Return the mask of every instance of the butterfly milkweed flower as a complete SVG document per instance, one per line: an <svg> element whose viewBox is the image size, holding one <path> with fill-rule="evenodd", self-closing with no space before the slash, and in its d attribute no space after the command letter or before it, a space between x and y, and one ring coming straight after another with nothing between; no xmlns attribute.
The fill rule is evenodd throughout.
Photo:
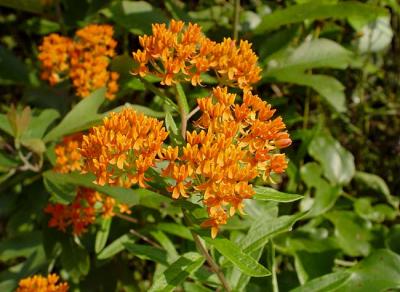
<svg viewBox="0 0 400 292"><path fill-rule="evenodd" d="M118 204L114 198L99 193L94 190L80 187L72 203L67 205L63 204L55 204L49 203L46 207L44 211L51 215L48 226L56 228L61 231L66 232L70 226L73 234L79 236L86 232L88 227L96 221L96 216L100 215L104 218L109 218L115 215L115 207L118 207L120 213L125 213L130 214L130 211L126 204ZM56 161L54 171L61 173L70 173L76 171L81 171L83 164L83 158L79 149L81 148L83 133L78 133L65 137L61 143L55 147Z"/></svg>
<svg viewBox="0 0 400 292"><path fill-rule="evenodd" d="M142 187L147 187L146 183L149 179L145 175L146 170L150 167L154 165L156 156L168 134L163 126L163 123L154 118L148 117L130 108L127 108L118 113L111 113L109 117L104 118L102 125L91 128L88 134L83 136L81 153L84 159L84 165L83 170L94 173L96 177L95 183L102 185L108 184L129 187L137 183Z"/></svg>
<svg viewBox="0 0 400 292"><path fill-rule="evenodd" d="M235 103L236 95L228 92L227 87L218 87L213 89L212 96L206 98L198 99L198 105L202 113L201 117L194 123L198 131L187 132L186 144L183 148L180 155L177 147L169 147L162 149L160 157L170 162L162 172L162 176L174 178L175 183L168 187L174 199L181 197L188 197L195 192L200 193L204 204L207 208L209 219L202 224L205 227L211 227L211 233L213 238L217 235L219 226L227 223L228 218L234 215L236 211L243 212L243 200L251 198L254 192L250 181L259 176L267 180L272 173L282 173L288 167L284 154L279 153L280 149L287 147L292 143L285 129L285 125L280 117L273 118L275 111L271 106L249 91L244 91L242 104Z"/></svg>
<svg viewBox="0 0 400 292"><path fill-rule="evenodd" d="M251 44L246 41L240 41L239 47L234 39L226 38L220 43L215 42L206 37L202 32L200 26L190 23L187 25L181 21L171 20L169 27L164 24L153 24L152 29L152 35L145 35L138 38L142 49L133 53L133 58L138 63L138 67L131 73L143 77L150 74L160 77L162 79L161 84L166 85L170 85L185 80L190 81L193 86L201 84L202 79L201 74L210 71L214 72L220 83L238 87L242 89L250 89L252 84L260 80L260 74L261 70L257 63L257 57L251 48Z"/></svg>
<svg viewBox="0 0 400 292"><path fill-rule="evenodd" d="M18 289L17 287L16 292L67 292L69 288L68 283L64 282L59 282L59 276L55 274L49 274L46 278L40 275L36 275L22 279L19 282Z"/></svg>
<svg viewBox="0 0 400 292"><path fill-rule="evenodd" d="M119 74L108 70L111 58L115 56L115 50L117 43L113 38L113 26L92 24L85 27L77 31L74 39L54 34L45 37L42 44L39 48L40 53L38 57L41 63L42 69L41 78L48 81L52 86L67 78L70 78L77 95L83 98L87 96L94 90L105 86L107 89L106 97L111 100L115 98L115 95L118 90L118 82Z"/></svg>

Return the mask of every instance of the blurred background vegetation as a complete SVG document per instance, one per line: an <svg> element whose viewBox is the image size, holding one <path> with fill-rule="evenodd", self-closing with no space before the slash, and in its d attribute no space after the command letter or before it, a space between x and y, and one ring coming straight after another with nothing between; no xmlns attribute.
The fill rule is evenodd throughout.
<svg viewBox="0 0 400 292"><path fill-rule="evenodd" d="M159 112L164 112L168 106L128 72L132 67L131 52L138 49L138 36L151 32L151 23L166 22L171 18L200 23L205 34L213 40L220 40L229 36L249 40L259 57L259 63L263 70L262 77L255 90L260 97L273 105L283 117L294 143L287 152L290 162L286 175L275 178L274 187L287 192L305 195L302 200L279 206L279 215L287 215L302 211L310 211L295 226L292 232L286 232L274 237L276 279L254 278L247 285L237 290L266 291L265 287L287 291L327 274L339 273L342 268L354 267L365 257L382 248L400 253L400 227L398 218L400 174L400 5L397 0L342 1L334 0L225 1L221 0L185 1L173 0L157 1L55 0L0 0L0 109L2 113L8 113L11 103L22 107L29 105L36 111L52 107L64 116L77 101L65 83L52 88L39 79L38 46L45 35L55 32L71 36L76 29L91 23L108 23L113 25L118 43L118 55L112 62L113 69L121 73L120 88L117 99L102 106L103 112L125 103L138 104ZM35 178L32 173L9 174L12 165L3 142L7 139L5 134L0 140L0 219L0 269L0 281L10 281L12 273L8 269L32 251L17 254L17 259L4 253L14 236L41 229L46 224L37 213L46 201L34 187L43 188L34 183L26 197L20 196L24 187L21 181ZM399 272L393 274L372 257L372 262L365 262L365 271L372 265L376 274L391 274L388 284L379 285L364 279L362 288L370 286L373 292L400 285ZM250 217L258 218L261 214L266 222L277 215L277 205L272 203L258 204L249 202L246 211ZM136 289L146 289L144 282L152 272L143 260L129 259L130 268L136 269ZM86 275L85 285L98 285L103 287L81 291L114 291L117 274L111 284L103 284L91 271L77 271ZM204 96L205 89L199 88L189 92L191 109L195 104L195 97ZM365 291L356 289L357 282L345 287L350 291ZM235 239L235 225L226 227ZM98 273L104 273L101 267L96 267ZM268 264L269 257L262 260Z"/></svg>

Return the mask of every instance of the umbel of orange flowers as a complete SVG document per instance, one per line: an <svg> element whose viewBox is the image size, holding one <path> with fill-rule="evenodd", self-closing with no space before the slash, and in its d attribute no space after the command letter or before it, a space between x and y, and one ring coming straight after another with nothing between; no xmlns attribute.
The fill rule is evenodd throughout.
<svg viewBox="0 0 400 292"><path fill-rule="evenodd" d="M50 274L46 277L39 275L35 275L31 277L25 278L20 280L18 288L17 287L16 292L67 292L69 288L68 283L64 282L58 283L59 279L59 276L55 274Z"/></svg>
<svg viewBox="0 0 400 292"><path fill-rule="evenodd" d="M182 21L171 20L169 28L164 24L153 24L152 29L153 34L149 36L145 35L139 38L139 42L143 49L133 53L134 60L139 64L132 74L137 74L142 77L151 74L162 78L161 84L168 85L185 80L190 81L193 86L201 84L201 73L214 72L220 84L224 84L230 86L237 86L242 89L249 89L252 84L260 80L260 74L261 70L257 65L257 56L251 49L251 44L246 41L240 41L239 46L237 46L235 41L229 38L224 39L221 43L214 42L206 37L202 32L200 26L190 23L186 26Z"/></svg>
<svg viewBox="0 0 400 292"><path fill-rule="evenodd" d="M97 25L93 24L78 30L75 35L75 39L71 39L57 34L52 34L44 38L43 42L39 48L40 53L38 57L41 62L42 71L41 78L48 81L52 86L66 78L70 78L77 95L83 98L87 96L94 90L106 86L107 90L106 97L111 100L115 98L115 95L118 90L118 82L119 74L108 70L110 60L115 54L116 41L112 38L113 32L113 28L108 25Z"/></svg>

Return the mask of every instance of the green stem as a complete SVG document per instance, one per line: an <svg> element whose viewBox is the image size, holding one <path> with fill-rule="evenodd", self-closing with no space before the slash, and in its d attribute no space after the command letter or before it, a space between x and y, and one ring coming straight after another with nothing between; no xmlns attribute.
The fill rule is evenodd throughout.
<svg viewBox="0 0 400 292"><path fill-rule="evenodd" d="M200 253L204 256L212 271L216 274L225 290L226 291L228 292L232 291L222 271L218 265L211 256L207 250L206 246L203 243L200 237L196 233L191 230L191 233L193 238ZM188 224L189 225L193 225L190 218L184 214L184 219Z"/></svg>
<svg viewBox="0 0 400 292"><path fill-rule="evenodd" d="M272 275L271 281L272 283L272 291L275 292L279 292L279 288L277 280L276 272L275 257L275 249L274 245L272 241L269 241L268 244L268 250L270 262L269 265Z"/></svg>
<svg viewBox="0 0 400 292"><path fill-rule="evenodd" d="M234 14L233 31L233 39L237 40L238 38L239 20L240 4L240 0L234 0Z"/></svg>
<svg viewBox="0 0 400 292"><path fill-rule="evenodd" d="M186 96L182 87L181 84L177 83L175 89L176 87L176 97L178 105L181 118L181 134L184 139L186 134L187 124L189 111L190 111Z"/></svg>

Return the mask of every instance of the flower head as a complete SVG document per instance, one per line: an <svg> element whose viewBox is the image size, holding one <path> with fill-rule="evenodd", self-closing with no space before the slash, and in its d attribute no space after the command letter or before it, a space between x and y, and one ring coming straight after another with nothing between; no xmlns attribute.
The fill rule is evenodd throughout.
<svg viewBox="0 0 400 292"><path fill-rule="evenodd" d="M66 37L61 36L57 34L51 34L44 38L42 43L39 47L40 54L39 54L38 58L41 62L42 71L41 76L42 80L47 80L51 85L55 85L68 76L68 73L70 69L70 58L69 54L72 48L73 44L72 40Z"/></svg>
<svg viewBox="0 0 400 292"><path fill-rule="evenodd" d="M142 187L146 187L146 180L145 173L148 168L154 165L155 159L157 154L160 150L163 142L168 135L162 123L156 119L148 117L138 113L132 109L127 108L118 113L111 113L110 117L105 118L102 125L91 129L88 134L83 137L82 149L81 152L85 162L83 170L93 172L96 176L95 182L101 185L108 184L129 187L134 184L138 184Z"/></svg>
<svg viewBox="0 0 400 292"><path fill-rule="evenodd" d="M51 85L55 85L65 78L70 78L78 96L85 97L89 95L92 91L106 85L107 89L106 97L111 100L115 98L115 94L118 90L118 82L119 74L108 70L110 59L115 56L116 41L112 38L113 34L113 28L108 25L98 25L94 24L83 28L77 31L74 40L56 34L52 34L44 38L42 45L39 48L40 52L39 56L42 66L42 79L48 80Z"/></svg>
<svg viewBox="0 0 400 292"><path fill-rule="evenodd" d="M50 274L46 277L39 275L35 275L31 277L25 278L20 280L18 287L15 292L67 292L69 288L68 283L64 282L59 283L59 276L55 274Z"/></svg>
<svg viewBox="0 0 400 292"><path fill-rule="evenodd" d="M261 69L257 66L257 57L251 49L251 45L246 41L241 41L238 48L235 41L228 38L221 43L217 43L207 38L202 32L200 26L190 23L187 25L180 21L171 20L169 28L164 24L154 24L152 27L152 36L145 35L138 38L142 49L133 53L133 57L139 66L133 71L133 74L143 76L150 74L160 77L162 79L161 84L168 85L185 80L190 81L193 86L200 84L202 80L201 74L209 71L213 71L221 82L244 89L251 88L251 84L259 81Z"/></svg>
<svg viewBox="0 0 400 292"><path fill-rule="evenodd" d="M198 104L202 114L195 126L200 130L187 133L187 144L183 147L181 155L178 155L178 149L170 147L162 150L160 156L163 160L168 160L169 164L163 171L163 176L174 178L175 183L167 189L172 192L172 198L187 197L189 193L196 192L201 194L203 203L207 208L209 219L204 222L202 226L211 227L212 238L216 236L220 225L226 224L228 218L234 215L236 211L242 212L244 199L253 197L254 191L250 182L258 176L268 178L272 172L281 173L286 169L287 165L285 155L279 153L279 149L289 146L291 142L281 118L271 119L275 111L271 106L249 91L244 92L242 104L235 103L236 95L228 92L227 88L218 87L213 89L212 96L198 100Z"/></svg>

